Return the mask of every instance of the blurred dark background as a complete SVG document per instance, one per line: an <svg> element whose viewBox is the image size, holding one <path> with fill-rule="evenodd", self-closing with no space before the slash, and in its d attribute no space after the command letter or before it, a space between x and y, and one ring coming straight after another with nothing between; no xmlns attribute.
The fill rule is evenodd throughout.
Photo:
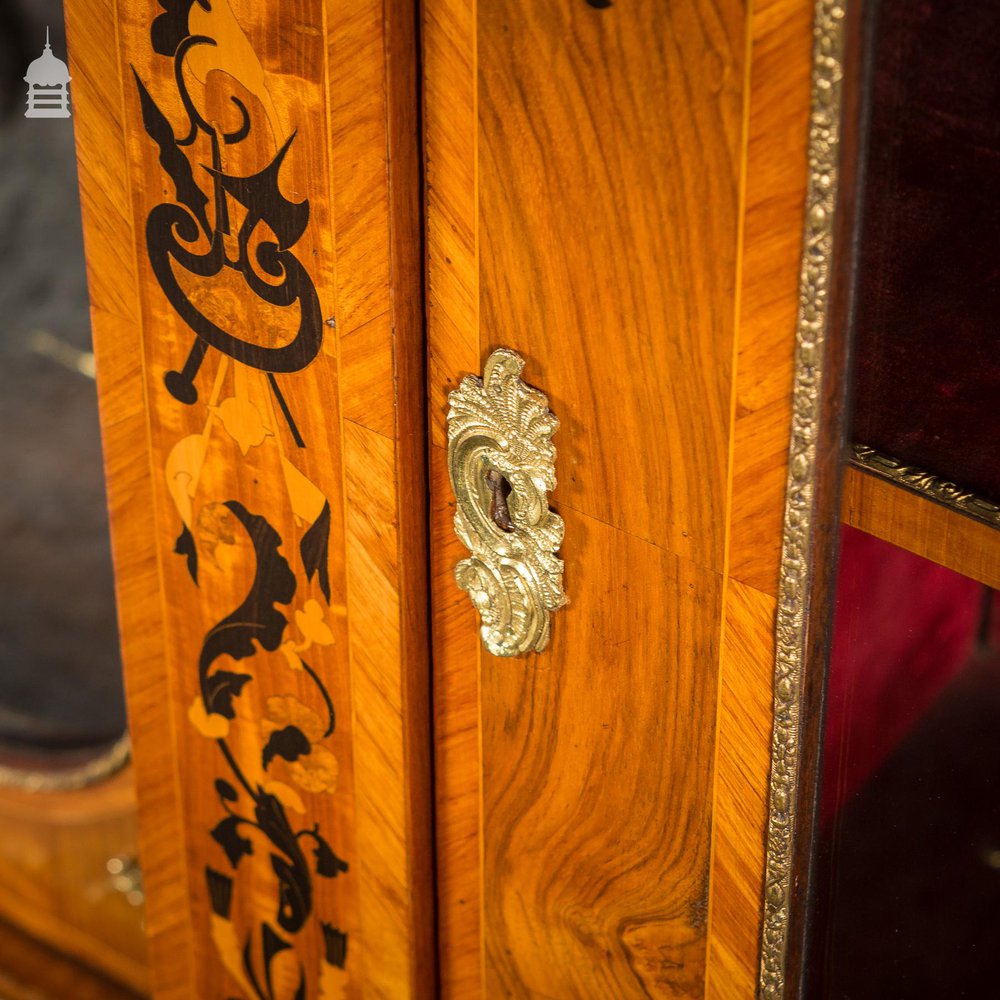
<svg viewBox="0 0 1000 1000"><path fill-rule="evenodd" d="M0 762L44 763L106 745L122 733L125 721L113 596L113 588L73 138L73 119L25 119L27 65L42 53L48 26L54 55L67 62L62 6L58 0L0 0L0 397Z"/></svg>

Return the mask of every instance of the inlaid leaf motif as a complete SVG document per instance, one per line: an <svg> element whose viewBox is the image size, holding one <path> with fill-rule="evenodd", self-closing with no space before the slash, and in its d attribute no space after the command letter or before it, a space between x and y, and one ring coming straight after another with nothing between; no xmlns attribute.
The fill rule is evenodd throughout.
<svg viewBox="0 0 1000 1000"><path fill-rule="evenodd" d="M285 559L279 554L280 537L264 517L249 513L240 502L230 501L225 504L247 531L254 546L257 562L254 580L246 599L238 608L213 627L204 640L200 660L201 687L206 709L231 719L235 716L232 700L250 679L250 675L220 670L210 674L209 670L216 659L225 653L237 661L252 656L256 653L255 641L266 650L273 651L280 645L287 622L285 616L274 607L276 603L290 603L296 588L295 578Z"/></svg>
<svg viewBox="0 0 1000 1000"><path fill-rule="evenodd" d="M321 513L304 535L300 544L300 552L308 581L316 574L321 591L328 603L331 596L328 567L329 532L330 528L330 510L329 503L325 502Z"/></svg>
<svg viewBox="0 0 1000 1000"><path fill-rule="evenodd" d="M348 945L348 935L327 922L323 922L322 927L324 939L325 961L338 968L343 968L346 964Z"/></svg>
<svg viewBox="0 0 1000 1000"><path fill-rule="evenodd" d="M325 950L323 962L321 963L319 1000L343 1000L346 994L348 976L345 969L347 957L348 935L325 921L322 925Z"/></svg>
<svg viewBox="0 0 1000 1000"><path fill-rule="evenodd" d="M208 889L212 913L228 920L231 914L233 881L231 877L210 867L205 867L206 885Z"/></svg>
<svg viewBox="0 0 1000 1000"><path fill-rule="evenodd" d="M311 834L316 844L315 851L317 873L323 877L333 878L348 870L348 865L337 856L323 837L317 831Z"/></svg>
<svg viewBox="0 0 1000 1000"><path fill-rule="evenodd" d="M270 858L273 870L279 881L279 905L277 919L280 926L290 933L299 930L311 910L311 886L307 870L289 862L286 858L271 853Z"/></svg>
<svg viewBox="0 0 1000 1000"><path fill-rule="evenodd" d="M203 695L206 707L210 715L215 714L231 720L235 717L234 698L238 697L244 685L252 679L249 674L220 670L207 677L203 684Z"/></svg>
<svg viewBox="0 0 1000 1000"><path fill-rule="evenodd" d="M211 835L223 848L231 864L234 868L238 866L242 858L253 853L253 845L251 841L240 834L239 827L246 822L238 816L230 815L221 820L212 830Z"/></svg>
<svg viewBox="0 0 1000 1000"><path fill-rule="evenodd" d="M323 492L297 468L286 456L281 457L283 475L293 514L302 523L313 524L321 517L328 502Z"/></svg>
<svg viewBox="0 0 1000 1000"><path fill-rule="evenodd" d="M160 150L159 163L173 181L177 202L189 209L206 234L210 229L206 212L208 198L195 181L190 162L177 145L176 138L169 122L160 110L133 68L133 72L140 99L143 124L147 133L156 143Z"/></svg>
<svg viewBox="0 0 1000 1000"><path fill-rule="evenodd" d="M254 996L253 990L245 974L241 960L240 947L236 929L231 921L212 912L210 923L210 929L211 937L225 968L241 988L245 997Z"/></svg>
<svg viewBox="0 0 1000 1000"><path fill-rule="evenodd" d="M319 1000L343 1000L346 994L349 977L345 969L330 964L324 961L321 965Z"/></svg>
<svg viewBox="0 0 1000 1000"><path fill-rule="evenodd" d="M213 566L220 569L220 562L218 552L220 546L234 546L239 528L237 520L229 509L222 503L209 502L202 505L196 516L194 530L198 552L204 555Z"/></svg>
<svg viewBox="0 0 1000 1000"><path fill-rule="evenodd" d="M290 826L283 806L277 797L258 788L255 814L257 825L267 836L273 846L284 854L271 853L270 858L272 868L279 881L279 901L277 919L279 926L288 933L295 933L300 929L311 911L312 901L311 871L296 834Z"/></svg>
<svg viewBox="0 0 1000 1000"><path fill-rule="evenodd" d="M269 994L275 1000L296 1000L300 997L304 998L306 985L301 962L289 943L283 939L265 921L262 932L262 949L265 966L267 970L265 979Z"/></svg>
<svg viewBox="0 0 1000 1000"><path fill-rule="evenodd" d="M312 748L309 741L301 730L294 726L287 726L273 732L267 742L262 753L262 763L265 771L268 767L276 755L287 761L295 761L304 755L309 754Z"/></svg>
<svg viewBox="0 0 1000 1000"><path fill-rule="evenodd" d="M232 784L220 778L215 781L215 787L220 799L233 802L238 801L238 795Z"/></svg>
<svg viewBox="0 0 1000 1000"><path fill-rule="evenodd" d="M196 586L198 582L198 556L194 538L186 523L175 543L174 553L185 557L189 574Z"/></svg>
<svg viewBox="0 0 1000 1000"><path fill-rule="evenodd" d="M175 53L181 41L189 34L188 25L189 10L197 3L207 7L207 0L159 0L159 6L164 11L155 18L151 27L151 38L153 50L159 54L172 57Z"/></svg>

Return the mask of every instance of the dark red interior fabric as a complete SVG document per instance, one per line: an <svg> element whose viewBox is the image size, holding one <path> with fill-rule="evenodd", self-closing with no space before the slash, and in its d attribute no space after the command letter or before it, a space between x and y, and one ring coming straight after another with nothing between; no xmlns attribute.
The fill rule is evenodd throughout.
<svg viewBox="0 0 1000 1000"><path fill-rule="evenodd" d="M821 816L825 823L878 767L918 721L971 655L981 615L983 587L977 582L846 525L842 529L833 638L827 690Z"/></svg>
<svg viewBox="0 0 1000 1000"><path fill-rule="evenodd" d="M853 439L1000 502L1000 80L1000 4L971 0L882 0L877 17L858 275L858 309L854 334Z"/></svg>

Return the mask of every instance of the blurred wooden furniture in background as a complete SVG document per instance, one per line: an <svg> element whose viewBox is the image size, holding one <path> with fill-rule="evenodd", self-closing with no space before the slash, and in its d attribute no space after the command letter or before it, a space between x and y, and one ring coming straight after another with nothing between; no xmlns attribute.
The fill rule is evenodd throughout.
<svg viewBox="0 0 1000 1000"><path fill-rule="evenodd" d="M0 924L0 954L3 960L0 966L0 994L7 1000L44 1000L67 997L77 1000L135 1000L143 994L133 992L120 984L118 977L110 979L95 973L90 965L67 959L64 947L50 948L41 943L36 936L30 936L11 926Z"/></svg>
<svg viewBox="0 0 1000 1000"><path fill-rule="evenodd" d="M0 974L7 977L28 976L22 985L42 991L42 996L77 996L68 991L58 994L32 971L47 966L54 971L58 965L55 953L44 960L45 946L95 968L140 994L148 989L148 956L138 897L131 900L115 887L108 865L114 849L132 857L137 853L135 799L131 769L82 791L40 792L0 788L0 886L0 916L45 943L26 953L12 930L0 941ZM5 995L6 983L0 978L0 995ZM26 956L33 953L39 956L32 965Z"/></svg>

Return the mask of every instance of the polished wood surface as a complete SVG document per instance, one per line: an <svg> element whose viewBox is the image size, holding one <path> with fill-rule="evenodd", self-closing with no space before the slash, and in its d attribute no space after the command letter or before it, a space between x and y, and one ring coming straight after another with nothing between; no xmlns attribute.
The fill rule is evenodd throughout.
<svg viewBox="0 0 1000 1000"><path fill-rule="evenodd" d="M134 758L134 781L143 793L138 796L139 850L145 872L146 928L151 953L150 986L157 995L181 1000L191 994L194 952L188 905L189 892L179 785L175 769L176 747L164 643L164 614L155 541L147 530L153 501L142 363L137 334L141 329L129 187L121 71L116 44L117 26L114 7L98 0L76 0L66 5L68 52L73 84L74 119L95 356L100 403L119 624L129 716L137 726L142 752Z"/></svg>
<svg viewBox="0 0 1000 1000"><path fill-rule="evenodd" d="M66 956L61 949L52 949L8 924L0 923L0 998L6 1000L134 1000L147 994L129 989Z"/></svg>
<svg viewBox="0 0 1000 1000"><path fill-rule="evenodd" d="M0 930L0 996L4 996L6 975L41 990L43 982L34 982L35 970L45 964L39 956L37 964L29 964L26 955L44 956L50 947L103 973L122 987L145 993L149 986L146 940L142 924L144 912L113 887L107 863L112 857L136 857L136 806L131 767L97 785L77 791L39 792L0 787L0 917L38 940L34 944L21 946L21 938L12 928ZM76 996L68 990L59 997ZM116 988L108 985L110 996Z"/></svg>
<svg viewBox="0 0 1000 1000"><path fill-rule="evenodd" d="M845 474L841 516L845 523L996 589L1000 589L1000 534L993 528L862 470L849 465Z"/></svg>
<svg viewBox="0 0 1000 1000"><path fill-rule="evenodd" d="M795 335L807 172L807 147L812 51L812 4L799 0L767 0L754 4L751 31L742 243L732 442L728 567L725 594L714 806L713 845L706 997L741 998L755 996L758 971L771 734L776 614L790 429Z"/></svg>
<svg viewBox="0 0 1000 1000"><path fill-rule="evenodd" d="M153 984L161 997L251 995L242 947L280 996L304 975L309 996L425 997L433 990L433 894L431 878L424 487L415 44L410 5L303 3L277 11L234 0L171 17L145 3L71 1L68 16L76 125L127 689L139 792L142 860L148 879ZM174 204L193 221L206 197L211 220L220 190L210 169L225 174L232 231L215 216L215 230L231 262L242 252L235 233L255 211L280 231L281 272L258 257L273 286L304 269L321 312L310 313L302 279L293 287L309 333L321 319L322 343L313 362L247 362L256 347L292 344L297 320L254 293L236 265L203 284L172 250L167 264L181 288L168 300L169 275L153 270L151 253L178 237L154 228L156 205ZM259 623L261 637L199 671L199 659L234 607ZM251 346L201 348L205 319ZM181 101L186 87L202 116L190 147L180 142L192 122ZM241 181L280 162L267 194ZM231 809L254 822L219 827ZM214 701L204 675L233 694ZM191 400L186 363L197 369Z"/></svg>
<svg viewBox="0 0 1000 1000"><path fill-rule="evenodd" d="M700 996L704 990L712 778L722 586L726 557L726 508L737 270L746 12L740 3L685 3L666 11L509 3L474 6L449 0L424 4L434 654L441 979L444 996ZM476 615L450 574L463 551L455 539L444 454L446 393L502 344L526 357L525 380L543 390L558 418L555 507L567 524L562 551L570 607L554 616L551 648L531 658L497 660L480 651Z"/></svg>
<svg viewBox="0 0 1000 1000"><path fill-rule="evenodd" d="M455 506L446 469L446 393L457 386L462 374L477 372L480 363L478 279L479 261L476 179L477 82L474 43L476 6L466 0L441 0L422 4L426 226L426 283L430 496L430 521L436 866L439 987L444 998L483 996L483 931L481 746L479 705L482 650L476 621L464 593L454 584L453 567L466 554L452 528Z"/></svg>

